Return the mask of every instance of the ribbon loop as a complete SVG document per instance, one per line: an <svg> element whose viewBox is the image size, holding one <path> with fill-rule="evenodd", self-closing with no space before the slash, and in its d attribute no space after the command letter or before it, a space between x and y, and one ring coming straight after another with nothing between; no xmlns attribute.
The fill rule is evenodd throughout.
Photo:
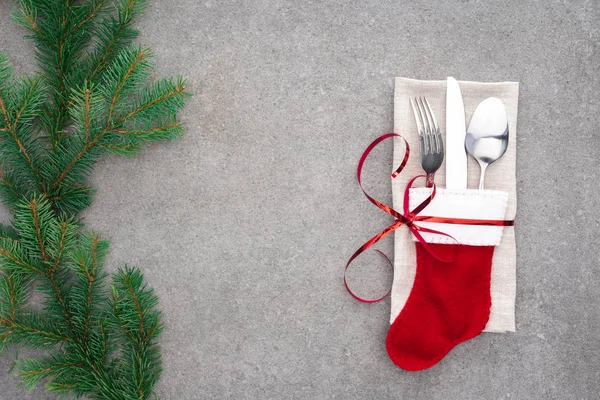
<svg viewBox="0 0 600 400"><path fill-rule="evenodd" d="M405 152L402 162L390 176L393 180L400 174L407 164L410 156L410 147L407 141L400 135L396 133L386 133L373 141L362 154L357 167L357 180L360 188L369 201L382 210L393 217L395 221L364 244L352 255L346 264L344 272L344 285L352 297L359 301L367 303L373 303L381 301L391 293L391 288L383 297L372 299L365 299L356 295L349 287L346 274L351 263L362 253L379 241L403 225L407 226L429 254L438 261L446 263L454 262L454 258L447 259L438 256L431 248L419 232L433 233L449 237L458 244L457 240L450 235L443 232L417 225L416 222L434 222L450 224L458 224L488 226L514 226L514 220L485 220L423 216L417 215L429 205L436 195L436 187L434 183L430 195L412 210L409 210L409 192L416 180L420 178L426 178L426 175L419 175L412 178L405 189L402 214L391 207L371 197L362 186L361 177L362 169L365 161L373 149L384 140L394 137L402 139L405 145ZM392 260L379 250L375 250L385 258L393 269Z"/></svg>

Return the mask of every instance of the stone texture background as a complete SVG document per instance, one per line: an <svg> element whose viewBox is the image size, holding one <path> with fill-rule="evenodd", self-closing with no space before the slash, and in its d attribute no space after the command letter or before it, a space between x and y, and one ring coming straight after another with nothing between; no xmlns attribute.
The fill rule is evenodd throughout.
<svg viewBox="0 0 600 400"><path fill-rule="evenodd" d="M165 372L156 392L165 400L220 398L253 399L596 399L600 390L600 216L600 132L600 86L599 75L600 3L593 0L507 1L282 1L269 0L237 1L154 0L139 23L140 41L156 51L156 76L184 74L194 95L182 115L189 132L182 141L148 147L138 159L103 158L90 180L97 192L95 203L85 213L85 223L112 241L108 270L124 264L139 266L160 296L166 330L162 339ZM387 357L384 341L388 325L389 300L373 305L359 304L346 293L341 281L344 263L356 248L390 221L364 198L355 182L355 166L362 151L373 138L392 129L394 76L441 80L450 75L462 80L521 81L518 153L518 261L517 332L513 334L484 334L452 351L437 367L414 374L397 369ZM0 1L0 51L8 52L19 73L35 71L32 45L22 38L25 32L10 21L11 1ZM384 292L392 276L375 256L367 256L351 275L364 294ZM391 144L378 150L366 171L372 195L391 202L388 173L391 167ZM12 359L5 354L0 361L0 399L54 399L40 388L27 395L15 387L18 379L7 373ZM10 215L2 208L0 221L7 222ZM379 247L390 253L390 240Z"/></svg>

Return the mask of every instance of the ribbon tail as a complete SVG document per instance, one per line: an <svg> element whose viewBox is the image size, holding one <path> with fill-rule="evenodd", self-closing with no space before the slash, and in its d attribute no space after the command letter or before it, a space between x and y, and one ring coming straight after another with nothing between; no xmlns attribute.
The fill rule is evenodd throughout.
<svg viewBox="0 0 600 400"><path fill-rule="evenodd" d="M344 284L347 290L352 297L357 300L364 303L376 303L386 298L391 292L391 287L382 297L371 299L362 298L354 293L349 286L347 279L347 271L351 263L363 252L404 224L404 221L397 221L392 224L380 232L360 247L350 258L345 266L344 277ZM375 250L379 253L387 260L391 268L393 269L393 265L389 257L379 250Z"/></svg>

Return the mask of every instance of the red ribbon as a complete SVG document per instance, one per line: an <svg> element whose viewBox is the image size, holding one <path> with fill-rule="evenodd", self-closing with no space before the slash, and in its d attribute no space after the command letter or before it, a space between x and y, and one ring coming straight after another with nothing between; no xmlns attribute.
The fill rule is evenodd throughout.
<svg viewBox="0 0 600 400"><path fill-rule="evenodd" d="M409 211L409 191L415 181L419 178L426 178L426 175L419 175L411 179L405 189L403 207L403 213L399 213L391 207L371 197L364 189L361 182L361 174L364 163L371 151L381 142L392 137L398 137L405 142L405 154L399 167L392 174L390 178L394 179L400 174L407 164L410 154L410 147L407 141L400 135L396 133L387 133L374 140L364 152L359 161L357 169L357 181L365 196L376 206L393 217L395 221L364 244L352 255L345 266L344 277L344 285L352 297L359 301L367 303L373 303L381 301L391 293L391 289L385 294L379 298L373 299L367 299L357 296L349 287L346 275L350 264L362 253L401 226L406 225L417 239L434 258L442 262L452 262L454 259L445 259L438 256L424 239L420 232L433 233L449 237L458 243L452 236L442 232L417 225L416 222L435 222L442 223L487 226L513 226L515 221L507 220L488 220L423 216L417 215L434 199L436 192L436 187L434 183L430 196L413 209ZM389 265L393 267L391 261L383 252L376 250L387 259Z"/></svg>

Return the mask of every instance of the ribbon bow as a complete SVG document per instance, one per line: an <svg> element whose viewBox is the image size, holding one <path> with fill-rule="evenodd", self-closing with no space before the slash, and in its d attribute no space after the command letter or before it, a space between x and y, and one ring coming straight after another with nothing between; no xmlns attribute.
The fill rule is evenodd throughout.
<svg viewBox="0 0 600 400"><path fill-rule="evenodd" d="M381 301L391 293L391 289L385 294L379 298L371 299L365 299L358 296L351 290L348 284L346 274L351 263L362 253L379 241L403 225L407 226L429 254L439 261L449 263L455 260L439 257L424 239L420 232L434 233L449 237L457 243L456 239L449 234L417 225L416 222L431 222L487 226L513 226L515 221L507 220L488 220L423 216L417 215L427 207L434 198L436 193L436 187L434 183L430 196L413 209L409 211L409 191L415 181L419 178L425 178L427 175L418 175L410 180L405 190L402 214L391 207L371 197L364 189L361 182L361 174L364 163L370 153L380 142L392 137L400 137L405 143L405 154L399 167L391 174L391 178L395 179L405 167L409 159L410 153L410 147L407 141L400 135L396 133L387 133L374 140L364 152L359 161L357 169L357 181L365 196L376 206L394 218L394 222L363 244L349 259L345 266L344 277L344 285L352 297L359 301L367 303L373 303ZM387 259L388 263L393 267L389 258L379 250L375 250Z"/></svg>

